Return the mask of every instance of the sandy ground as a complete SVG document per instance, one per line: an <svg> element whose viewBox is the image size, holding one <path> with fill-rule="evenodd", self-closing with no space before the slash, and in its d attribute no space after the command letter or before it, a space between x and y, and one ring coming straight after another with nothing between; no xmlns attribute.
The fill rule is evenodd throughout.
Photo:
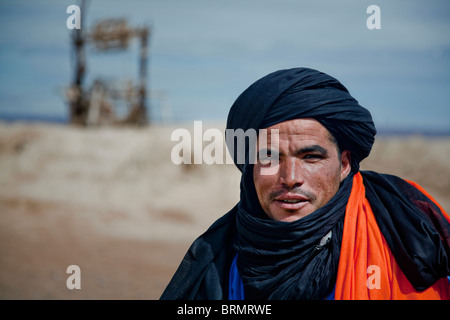
<svg viewBox="0 0 450 320"><path fill-rule="evenodd" d="M83 129L60 125L38 124L10 124L0 123L0 299L158 299L192 241L214 221L234 206L239 196L239 171L232 165L173 165L170 156L172 148L176 143L170 140L173 127ZM404 138L378 138L370 158L362 162L362 168L395 174L420 183L449 211L450 205L450 138L429 139L415 136ZM78 265L81 270L81 289L69 290L65 284L69 275L65 272L69 265ZM187 124L185 128L192 130L192 124Z"/></svg>

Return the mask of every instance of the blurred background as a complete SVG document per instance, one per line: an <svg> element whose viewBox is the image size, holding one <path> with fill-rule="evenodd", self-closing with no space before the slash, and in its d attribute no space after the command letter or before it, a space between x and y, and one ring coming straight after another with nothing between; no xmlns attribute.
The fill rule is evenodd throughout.
<svg viewBox="0 0 450 320"><path fill-rule="evenodd" d="M338 78L357 100L371 112L379 132L371 156L363 162L362 168L395 174L420 183L449 211L450 177L450 2L443 0L424 1L306 0L248 0L244 1L168 0L5 1L0 2L0 299L158 299L192 241L214 221L233 207L239 199L239 171L232 165L173 165L170 156L172 147L171 132L180 126L192 130L194 120L202 120L205 126L223 129L229 108L240 93L256 80L274 70L303 66L317 69ZM73 263L81 267L81 290L68 290L66 268ZM365 11L373 3L381 9L381 29L370 30L365 23L372 14ZM66 10L71 5L81 6L81 29L67 29L73 12Z"/></svg>

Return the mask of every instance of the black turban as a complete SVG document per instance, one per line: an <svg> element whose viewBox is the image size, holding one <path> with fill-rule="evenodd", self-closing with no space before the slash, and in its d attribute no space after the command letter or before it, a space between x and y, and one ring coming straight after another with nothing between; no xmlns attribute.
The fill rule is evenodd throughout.
<svg viewBox="0 0 450 320"><path fill-rule="evenodd" d="M359 171L359 163L368 156L372 147L376 130L370 112L359 104L350 94L346 88L336 79L324 73L308 68L293 68L274 72L262 78L254 83L239 96L232 106L228 116L227 129L247 131L249 129L257 130L269 127L278 123L289 120L303 118L314 118L327 128L336 140L341 151L346 150L351 151L352 165L353 172ZM230 151L239 170L243 171L243 165L237 162L236 143L234 149ZM228 147L231 148L227 138Z"/></svg>

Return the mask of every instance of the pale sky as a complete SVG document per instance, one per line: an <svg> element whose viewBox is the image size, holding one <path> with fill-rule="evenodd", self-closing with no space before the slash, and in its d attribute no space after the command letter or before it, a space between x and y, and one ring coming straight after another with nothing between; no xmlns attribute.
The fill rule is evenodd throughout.
<svg viewBox="0 0 450 320"><path fill-rule="evenodd" d="M212 119L225 122L229 108L239 94L260 77L278 69L304 66L317 69L335 77L343 83L360 103L371 111L377 127L450 130L450 0L352 0L165 0L89 0L83 27L88 29L99 19L109 17L124 17L134 26L149 24L152 28L149 52L149 89L165 93L175 120L190 121ZM67 113L68 107L61 92L70 84L71 76L69 31L66 26L67 6L80 3L76 0L31 1L19 0L0 0L0 118L5 115L54 115L64 117ZM96 76L137 78L137 41L128 53L99 55L88 49L87 74L86 85L90 84ZM367 7L374 4L381 8L381 30L370 30L366 27ZM160 119L159 100L150 98L151 113L155 119Z"/></svg>

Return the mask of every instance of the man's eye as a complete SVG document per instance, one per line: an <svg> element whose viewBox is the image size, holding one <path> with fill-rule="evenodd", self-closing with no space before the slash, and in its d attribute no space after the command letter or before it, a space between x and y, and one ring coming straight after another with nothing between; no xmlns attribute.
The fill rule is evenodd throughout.
<svg viewBox="0 0 450 320"><path fill-rule="evenodd" d="M309 160L318 160L323 159L323 156L318 154L306 154L304 157L304 159Z"/></svg>

